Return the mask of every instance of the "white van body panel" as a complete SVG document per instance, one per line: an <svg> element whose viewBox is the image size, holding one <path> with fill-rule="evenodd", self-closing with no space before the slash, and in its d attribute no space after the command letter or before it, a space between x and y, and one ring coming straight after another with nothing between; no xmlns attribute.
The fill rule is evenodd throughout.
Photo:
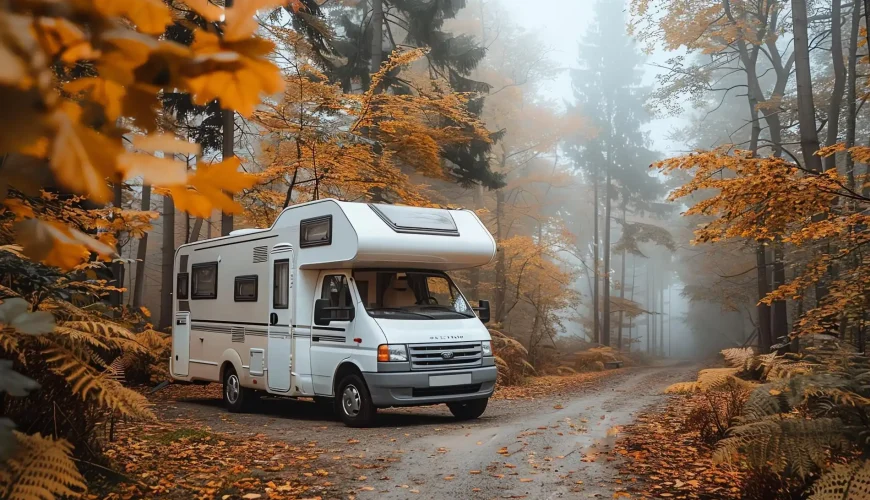
<svg viewBox="0 0 870 500"><path fill-rule="evenodd" d="M495 382L495 367L491 358L482 359L467 371L470 381L481 382L480 391L469 395L450 395L412 396L412 387L404 382L413 379L413 387L429 387L429 372L413 371L406 362L406 377L396 364L378 363L378 345L389 344L425 345L434 350L443 344L446 350L458 342L475 343L480 354L480 343L491 340L487 329L477 318L427 319L388 319L371 317L354 282L355 271L413 270L437 273L485 265L494 259L497 245L489 232L472 211L372 206L368 204L321 200L284 209L270 229L236 230L229 236L182 245L176 252L172 318L186 318L186 324L174 332L170 372L175 380L221 382L229 367L238 374L242 387L288 396L333 396L336 374L350 365L363 374L368 384L385 384L385 391L371 390L380 405L436 403L464 397L488 397ZM313 325L314 302L324 294L325 280L338 276L347 281L354 314L353 321L332 319L327 326ZM300 233L323 221L328 221L328 241L303 242ZM431 220L438 229L410 225ZM278 269L278 262L289 256L289 267ZM287 304L277 304L285 292Z"/></svg>

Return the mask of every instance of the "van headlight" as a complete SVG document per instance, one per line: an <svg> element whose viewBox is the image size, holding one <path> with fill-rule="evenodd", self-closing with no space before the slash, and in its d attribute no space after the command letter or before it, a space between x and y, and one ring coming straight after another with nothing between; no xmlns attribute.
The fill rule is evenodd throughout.
<svg viewBox="0 0 870 500"><path fill-rule="evenodd" d="M378 354L377 358L378 362L408 362L408 357L406 345L378 345Z"/></svg>
<svg viewBox="0 0 870 500"><path fill-rule="evenodd" d="M482 351L482 355L485 356L492 356L493 354L492 350L491 341L484 341L481 343Z"/></svg>

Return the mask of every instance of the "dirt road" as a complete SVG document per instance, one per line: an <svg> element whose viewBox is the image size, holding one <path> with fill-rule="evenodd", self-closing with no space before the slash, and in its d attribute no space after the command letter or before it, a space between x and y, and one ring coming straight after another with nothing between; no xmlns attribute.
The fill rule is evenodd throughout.
<svg viewBox="0 0 870 500"><path fill-rule="evenodd" d="M456 423L444 406L380 411L378 428L350 430L306 401L265 400L254 414L230 414L220 408L219 388L214 398L204 397L169 400L157 406L163 418L202 423L218 432L285 441L296 446L307 443L330 451L321 459L333 473L321 494L327 498L355 496L362 498L526 498L609 497L626 486L627 478L618 475L618 460L608 453L621 426L631 423L635 413L663 399L662 389L673 382L691 379L698 368L687 364L622 370L576 392L534 400L492 401L483 418L469 423Z"/></svg>

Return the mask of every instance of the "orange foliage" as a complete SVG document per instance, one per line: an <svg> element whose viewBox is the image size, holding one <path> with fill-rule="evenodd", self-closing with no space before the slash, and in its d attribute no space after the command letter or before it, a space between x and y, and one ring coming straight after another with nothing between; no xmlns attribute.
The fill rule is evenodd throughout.
<svg viewBox="0 0 870 500"><path fill-rule="evenodd" d="M128 150L123 140L136 133L152 133L158 130L159 91L166 89L190 93L199 105L219 98L222 104L249 116L263 94L271 94L284 88L277 68L267 58L275 46L271 42L256 36L255 11L279 4L272 1L250 1L226 10L224 35L194 27L194 43L188 47L160 38L166 27L174 21L169 5L159 0L140 0L79 2L44 0L4 2L0 16L0 151L4 156L0 199L6 199L9 188L30 197L40 195L30 179L46 172L60 188L102 205L112 199L109 185L139 176L170 191L178 206L200 216L216 208L229 212L241 209L223 191L234 193L251 186L255 179L235 172L236 164L221 165L188 175L184 164ZM87 258L90 252L111 257L113 249L54 219L36 220L41 216L18 211L17 235L28 257L68 269ZM133 142L146 151L192 152L191 144L150 135L146 140ZM200 0L187 4L208 20L224 10Z"/></svg>

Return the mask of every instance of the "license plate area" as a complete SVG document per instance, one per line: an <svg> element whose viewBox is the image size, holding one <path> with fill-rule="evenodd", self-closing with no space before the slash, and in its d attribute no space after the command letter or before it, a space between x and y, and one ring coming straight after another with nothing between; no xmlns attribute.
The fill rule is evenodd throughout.
<svg viewBox="0 0 870 500"><path fill-rule="evenodd" d="M472 378L470 373L463 374L437 375L429 375L429 387L438 387L471 384Z"/></svg>

